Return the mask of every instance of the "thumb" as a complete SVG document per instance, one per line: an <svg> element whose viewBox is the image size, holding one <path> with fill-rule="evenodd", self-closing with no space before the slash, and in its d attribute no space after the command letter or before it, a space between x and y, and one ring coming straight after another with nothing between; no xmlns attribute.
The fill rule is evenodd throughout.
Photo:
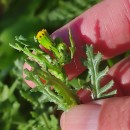
<svg viewBox="0 0 130 130"><path fill-rule="evenodd" d="M64 42L69 43L68 33L68 29L70 28L76 45L77 50L75 54L74 58L71 64L66 65L65 68L70 79L77 76L85 70L81 63L80 58L85 56L85 54L83 50L83 47L86 43L93 44L95 51L100 51L103 55L105 59L108 58L115 56L130 49L130 5L129 0L105 0L91 8L69 23L56 31L52 34L53 39L54 38L59 37L63 38Z"/></svg>
<svg viewBox="0 0 130 130"><path fill-rule="evenodd" d="M68 112L64 112L61 117L61 126L62 130L121 130L119 129L125 130L129 130L130 128L129 121L130 123L130 97L120 97L116 98L106 99L98 102L101 104L91 103L85 104L77 106L73 108L69 111Z"/></svg>

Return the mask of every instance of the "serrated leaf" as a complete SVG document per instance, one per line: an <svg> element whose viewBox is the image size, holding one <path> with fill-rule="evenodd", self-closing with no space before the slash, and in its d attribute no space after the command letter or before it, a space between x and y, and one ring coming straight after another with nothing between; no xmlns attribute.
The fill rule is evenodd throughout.
<svg viewBox="0 0 130 130"><path fill-rule="evenodd" d="M99 81L105 76L108 71L108 67L105 68L105 69L99 72L96 80L98 81L99 79Z"/></svg>
<svg viewBox="0 0 130 130"><path fill-rule="evenodd" d="M98 95L101 95L106 92L110 89L111 89L114 83L114 81L112 80L100 89Z"/></svg>
<svg viewBox="0 0 130 130"><path fill-rule="evenodd" d="M92 45L88 46L86 48L87 59L87 63L84 65L87 65L88 70L88 74L89 74L91 81L90 79L91 84L89 86L92 92L93 97L91 98L97 99L103 97L104 93L108 91L111 87L112 89L113 81L111 81L107 84L105 86L101 87L100 84L101 79L105 76L108 71L108 67L107 66L104 70L100 71L99 72L99 67L102 57L101 53L99 52L96 54L94 54ZM114 92L110 93L110 94L114 94L112 93Z"/></svg>
<svg viewBox="0 0 130 130"><path fill-rule="evenodd" d="M102 54L99 52L95 55L94 62L96 70L98 70L100 62L101 62L102 58Z"/></svg>
<svg viewBox="0 0 130 130"><path fill-rule="evenodd" d="M100 97L102 98L107 98L105 97L115 96L113 95L117 94L117 90L114 90L106 94L104 94Z"/></svg>
<svg viewBox="0 0 130 130"><path fill-rule="evenodd" d="M72 37L71 30L69 28L69 38L71 46L72 47L69 47L71 54L71 59L72 59L76 49L73 38Z"/></svg>

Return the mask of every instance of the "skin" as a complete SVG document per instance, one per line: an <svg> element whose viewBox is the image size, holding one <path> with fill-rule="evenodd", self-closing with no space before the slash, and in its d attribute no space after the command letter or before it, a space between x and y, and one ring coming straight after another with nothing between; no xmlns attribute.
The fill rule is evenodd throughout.
<svg viewBox="0 0 130 130"><path fill-rule="evenodd" d="M105 60L125 52L130 49L130 0L105 0L86 11L78 17L69 23L58 30L55 31L52 35L53 38L59 37L63 38L64 42L69 43L68 32L67 28L70 28L74 37L75 42L78 49L72 62L65 67L65 68L70 79L76 77L86 69L81 65L79 58L84 55L81 47L87 43L93 44L95 51L100 51L103 55ZM130 130L130 71L130 57L126 57L128 58L123 59L118 63L113 66L109 71L107 76L103 79L102 84L109 81L110 79L114 79L115 83L114 86L118 91L117 97L101 100L90 102L91 100L90 96L90 92L85 91L81 90L78 94L84 104L75 107L68 111L63 113L61 117L61 126L62 130ZM32 83L28 83L30 87L34 87ZM26 63L24 67L28 68Z"/></svg>

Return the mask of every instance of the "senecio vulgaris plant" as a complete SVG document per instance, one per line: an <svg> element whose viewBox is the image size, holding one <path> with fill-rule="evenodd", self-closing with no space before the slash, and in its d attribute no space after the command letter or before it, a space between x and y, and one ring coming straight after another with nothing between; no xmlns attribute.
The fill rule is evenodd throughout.
<svg viewBox="0 0 130 130"><path fill-rule="evenodd" d="M67 46L61 39L57 38L54 40L50 37L47 31L48 30L42 29L44 30L39 31L36 37L35 36L33 41L30 41L22 36L16 37L16 42L18 42L14 44L10 44L10 46L17 50L22 51L25 55L26 53L27 57L26 61L32 68L32 70L25 69L24 72L26 75L26 79L34 82L36 86L30 91L36 91L40 92L45 95L47 100L56 104L57 104L58 108L59 109L65 111L71 108L80 103L77 95L75 89L70 86L66 73L64 69L64 65L69 63L72 59L76 50L76 49L72 35L70 30L69 28L68 35L69 35L70 47L67 47ZM89 80L88 85L84 87L84 89L88 89L92 92L92 97L94 100L97 99L108 97L113 95L116 94L116 90L115 90L108 92L107 91L111 89L113 85L113 80L101 87L100 84L101 79L105 76L108 70L108 66L103 70L100 73L99 69L99 65L102 59L102 55L99 51L97 54L94 54L93 47L92 45L87 45L85 48L86 53L87 57L88 58L84 59L83 63L88 69L88 76ZM53 54L47 53L40 48L39 49L39 44L52 53Z"/></svg>

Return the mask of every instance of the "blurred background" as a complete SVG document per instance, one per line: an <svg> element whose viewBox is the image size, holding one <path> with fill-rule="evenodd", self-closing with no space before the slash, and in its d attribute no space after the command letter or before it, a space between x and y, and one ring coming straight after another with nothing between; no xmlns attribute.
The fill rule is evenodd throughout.
<svg viewBox="0 0 130 130"><path fill-rule="evenodd" d="M60 130L59 123L59 115L60 111L57 112L55 105L50 103L46 103L44 97L38 93L31 92L22 79L22 68L24 61L24 55L23 55L10 47L9 43L15 43L15 36L22 35L28 38L33 38L37 33L37 32L43 28L46 28L50 34L54 31L73 19L82 13L87 9L99 2L101 0L0 0L0 130L56 130Z"/></svg>

